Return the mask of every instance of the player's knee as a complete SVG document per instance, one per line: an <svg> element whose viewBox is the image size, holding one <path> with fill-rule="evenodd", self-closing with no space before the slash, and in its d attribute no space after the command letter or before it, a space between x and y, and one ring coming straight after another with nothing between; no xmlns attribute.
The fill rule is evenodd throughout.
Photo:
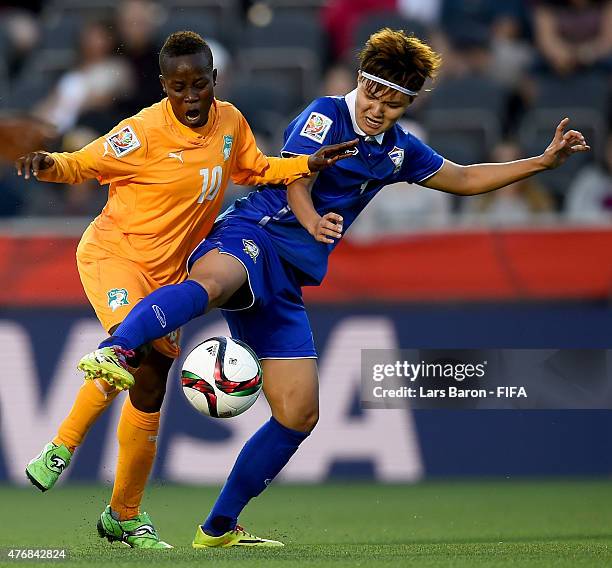
<svg viewBox="0 0 612 568"><path fill-rule="evenodd" d="M313 431L317 424L319 419L319 414L318 409L314 409L304 414L303 418L301 431L305 432L309 432Z"/></svg>
<svg viewBox="0 0 612 568"><path fill-rule="evenodd" d="M208 309L217 307L223 304L226 299L225 287L218 279L213 276L200 277L196 280L206 291L208 295Z"/></svg>
<svg viewBox="0 0 612 568"><path fill-rule="evenodd" d="M149 413L158 412L161 408L165 396L166 388L165 383L160 385L150 385L152 384L140 385L137 380L135 384L130 390L130 398L132 403L135 408L143 412Z"/></svg>
<svg viewBox="0 0 612 568"><path fill-rule="evenodd" d="M279 420L281 423L289 428L302 432L311 432L315 427L319 418L318 408L301 409L290 416L283 417L284 419Z"/></svg>
<svg viewBox="0 0 612 568"><path fill-rule="evenodd" d="M135 384L130 390L130 398L135 408L144 412L155 412L159 411L164 400L166 389L167 373L165 368L158 368L147 361L135 372Z"/></svg>

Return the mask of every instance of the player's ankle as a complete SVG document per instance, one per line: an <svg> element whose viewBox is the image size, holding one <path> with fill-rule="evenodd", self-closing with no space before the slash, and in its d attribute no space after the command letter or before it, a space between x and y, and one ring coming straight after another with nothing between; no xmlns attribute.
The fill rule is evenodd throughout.
<svg viewBox="0 0 612 568"><path fill-rule="evenodd" d="M204 533L212 537L218 537L226 533L234 528L236 524L232 518L223 516L216 516L211 519L207 519L205 523L201 526Z"/></svg>
<svg viewBox="0 0 612 568"><path fill-rule="evenodd" d="M110 513L113 518L114 519L119 522L123 522L131 520L137 517L139 513L138 511L134 512L133 510L116 510L111 507Z"/></svg>
<svg viewBox="0 0 612 568"><path fill-rule="evenodd" d="M73 455L76 448L76 446L69 443L65 441L58 437L57 437L52 440L52 443L56 446L63 446L67 448L70 452Z"/></svg>

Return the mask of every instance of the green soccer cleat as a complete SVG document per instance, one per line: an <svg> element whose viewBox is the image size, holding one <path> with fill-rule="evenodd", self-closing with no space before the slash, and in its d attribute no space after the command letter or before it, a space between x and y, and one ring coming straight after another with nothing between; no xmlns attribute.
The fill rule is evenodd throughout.
<svg viewBox="0 0 612 568"><path fill-rule="evenodd" d="M100 348L84 356L80 361L77 368L85 373L85 380L93 380L99 378L104 380L118 389L123 390L129 389L134 385L135 379L128 369L128 365L126 359L134 356L134 352L117 346Z"/></svg>
<svg viewBox="0 0 612 568"><path fill-rule="evenodd" d="M227 532L217 537L210 536L204 532L201 526L198 526L192 545L195 549L221 547L241 546L256 547L284 547L283 543L279 541L261 538L251 534L244 530L240 525L236 525L235 529Z"/></svg>
<svg viewBox="0 0 612 568"><path fill-rule="evenodd" d="M56 445L52 442L49 442L38 455L29 462L25 470L26 475L33 485L44 492L52 488L63 471L69 465L72 455L69 449L63 445Z"/></svg>
<svg viewBox="0 0 612 568"><path fill-rule="evenodd" d="M113 518L110 505L103 511L97 524L97 528L100 538L106 538L110 542L118 541L133 548L146 549L169 549L174 548L169 544L160 540L148 514L143 513L131 519L120 521Z"/></svg>

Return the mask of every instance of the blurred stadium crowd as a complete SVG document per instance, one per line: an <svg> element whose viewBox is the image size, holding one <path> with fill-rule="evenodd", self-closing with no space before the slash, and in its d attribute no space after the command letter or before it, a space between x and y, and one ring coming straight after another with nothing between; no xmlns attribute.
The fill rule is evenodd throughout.
<svg viewBox="0 0 612 568"><path fill-rule="evenodd" d="M0 113L7 120L29 112L45 123L37 139L50 150L74 151L110 129L120 120L161 99L157 53L168 33L185 28L199 32L211 45L219 73L216 97L231 101L246 115L264 152L279 154L284 128L306 102L319 95L343 95L355 87L357 51L372 32L386 26L413 32L443 54L443 71L425 96L419 97L404 119L408 128L449 159L463 164L486 161L504 161L541 153L548 144L561 117L572 117L571 127L583 130L593 150L587 155L574 156L563 168L515 184L511 189L462 200L438 192L397 184L372 203L351 232L357 237L431 227L475 224L608 223L612 221L612 152L610 88L612 65L612 0L85 0L0 1ZM101 210L107 195L93 182L69 188L17 179L9 162L0 163L0 218L92 217ZM230 188L228 201L245 190Z"/></svg>

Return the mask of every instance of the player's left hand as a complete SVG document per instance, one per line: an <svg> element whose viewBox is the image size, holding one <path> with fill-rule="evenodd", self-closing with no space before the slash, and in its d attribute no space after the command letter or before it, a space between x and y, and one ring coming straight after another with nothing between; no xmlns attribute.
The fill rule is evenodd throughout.
<svg viewBox="0 0 612 568"><path fill-rule="evenodd" d="M354 155L354 150L358 143L358 138L350 141L332 145L323 146L316 152L308 157L308 166L311 172L317 172L333 165L338 161Z"/></svg>
<svg viewBox="0 0 612 568"><path fill-rule="evenodd" d="M568 157L575 153L580 152L589 151L591 147L586 144L585 139L581 132L574 130L563 131L571 119L566 117L561 121L557 127L552 141L545 151L542 156L543 162L546 168L551 169L558 167L566 161Z"/></svg>
<svg viewBox="0 0 612 568"><path fill-rule="evenodd" d="M330 212L318 218L314 226L309 231L314 238L319 242L329 244L333 244L335 239L339 239L342 237L343 223L343 219L340 215Z"/></svg>

